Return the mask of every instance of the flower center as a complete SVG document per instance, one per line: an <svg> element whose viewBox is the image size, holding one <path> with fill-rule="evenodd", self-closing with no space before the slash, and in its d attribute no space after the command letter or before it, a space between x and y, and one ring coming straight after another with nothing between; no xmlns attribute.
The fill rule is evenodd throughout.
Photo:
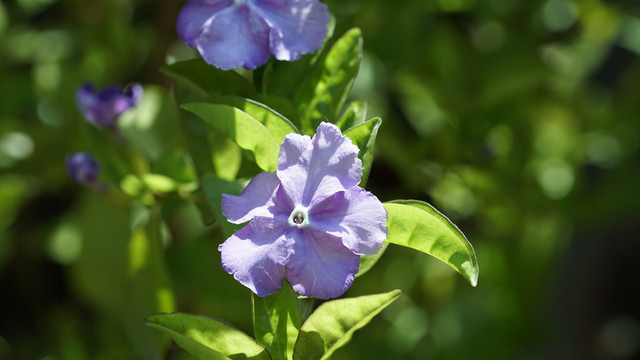
<svg viewBox="0 0 640 360"><path fill-rule="evenodd" d="M234 0L234 4L236 5L240 5L245 4L247 0Z"/></svg>
<svg viewBox="0 0 640 360"><path fill-rule="evenodd" d="M309 221L308 210L306 207L298 206L292 212L288 220L289 225L294 227L303 228L309 225Z"/></svg>

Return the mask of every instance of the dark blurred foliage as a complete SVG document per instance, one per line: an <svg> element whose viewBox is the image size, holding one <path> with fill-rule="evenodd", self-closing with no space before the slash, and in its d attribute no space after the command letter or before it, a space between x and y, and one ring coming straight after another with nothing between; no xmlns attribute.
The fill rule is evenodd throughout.
<svg viewBox="0 0 640 360"><path fill-rule="evenodd" d="M478 288L472 288L452 270L429 256L392 246L373 270L357 280L347 296L403 289L403 296L335 355L335 359L632 359L640 357L639 234L640 134L640 7L636 1L576 0L519 1L515 0L327 0L337 20L337 35L356 25L363 29L365 45L363 64L352 97L369 102L369 115L383 118L368 188L384 201L408 197L431 202L459 225L475 247L481 269ZM83 81L92 80L99 86L143 82L147 98L138 120L122 119L135 142L148 145L142 166L157 165L156 172L182 154L170 92L170 81L156 69L164 64L197 56L177 40L173 24L182 2L141 0L11 0L0 3L0 287L0 359L124 359L145 357L140 341L154 331L143 326L144 309L131 313L125 281L137 222L145 208L116 195L101 196L70 182L64 172L64 155L78 151L94 152L106 168L103 181L117 185L126 173L113 154L123 151L117 139L84 123L74 104L74 92ZM224 240L218 227L204 227L194 206L177 198L167 198L162 213L169 277L176 296L176 309L221 317L251 334L249 292L221 270L217 245ZM147 123L171 135L169 143L144 134ZM176 359L190 358L185 352L173 348L167 356Z"/></svg>

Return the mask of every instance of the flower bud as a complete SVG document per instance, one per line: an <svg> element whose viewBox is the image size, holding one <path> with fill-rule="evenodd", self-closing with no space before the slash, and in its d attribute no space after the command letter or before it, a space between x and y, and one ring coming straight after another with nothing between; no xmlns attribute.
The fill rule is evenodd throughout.
<svg viewBox="0 0 640 360"><path fill-rule="evenodd" d="M97 127L110 128L115 128L115 124L118 117L128 109L135 106L143 95L143 89L140 84L135 83L126 90L117 86L108 87L99 92L95 91L91 83L86 83L76 91L76 100L78 107L87 121Z"/></svg>
<svg viewBox="0 0 640 360"><path fill-rule="evenodd" d="M98 179L101 171L100 167L96 160L90 155L86 153L80 152L66 156L66 170L70 178L79 184L97 189L101 188L101 185Z"/></svg>

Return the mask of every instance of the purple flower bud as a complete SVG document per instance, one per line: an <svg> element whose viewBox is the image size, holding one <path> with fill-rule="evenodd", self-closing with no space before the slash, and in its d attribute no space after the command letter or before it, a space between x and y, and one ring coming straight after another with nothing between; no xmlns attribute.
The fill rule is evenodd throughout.
<svg viewBox="0 0 640 360"><path fill-rule="evenodd" d="M291 61L299 59L302 54L311 53L321 48L327 33L327 27L330 17L327 6L317 0L191 0L182 9L178 17L177 26L178 35L190 46L196 47L206 62L220 69L227 70L243 66L249 70L265 64L272 54L279 60Z"/></svg>
<svg viewBox="0 0 640 360"><path fill-rule="evenodd" d="M100 167L96 160L89 154L81 152L69 155L65 159L66 163L66 169L69 177L79 184L97 189L101 188L98 178L100 174Z"/></svg>
<svg viewBox="0 0 640 360"><path fill-rule="evenodd" d="M113 86L105 88L100 92L96 92L91 83L86 83L76 91L76 101L79 108L86 120L92 124L98 127L114 128L117 118L128 109L135 106L141 98L144 90L140 84L135 83L126 90L120 87Z"/></svg>

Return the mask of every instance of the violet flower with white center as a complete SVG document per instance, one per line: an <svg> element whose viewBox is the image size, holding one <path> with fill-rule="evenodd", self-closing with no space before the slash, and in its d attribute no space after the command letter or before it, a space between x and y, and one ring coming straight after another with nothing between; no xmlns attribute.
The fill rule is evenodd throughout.
<svg viewBox="0 0 640 360"><path fill-rule="evenodd" d="M76 91L76 102L85 119L92 124L99 127L114 129L118 117L127 110L137 105L143 94L143 89L140 84L135 83L126 90L120 87L112 86L106 88L99 92L95 91L92 84L86 83Z"/></svg>
<svg viewBox="0 0 640 360"><path fill-rule="evenodd" d="M102 190L102 185L98 179L101 171L100 166L93 156L87 153L79 152L67 156L65 160L67 173L71 179L82 185L93 188L96 190Z"/></svg>
<svg viewBox="0 0 640 360"><path fill-rule="evenodd" d="M251 221L219 246L223 268L259 296L265 296L279 292L285 276L296 292L302 295L325 299L339 297L351 286L359 267L360 255L373 255L379 251L388 234L386 209L375 196L358 186L362 173L362 162L357 156L359 149L332 124L322 122L313 138L296 134L287 134L280 148L277 172L263 172L253 179L239 196L222 195L222 211L229 221L236 224Z"/></svg>
<svg viewBox="0 0 640 360"><path fill-rule="evenodd" d="M299 59L302 54L311 53L321 48L327 33L330 17L327 6L317 0L191 0L180 11L177 22L177 33L189 46L196 47L206 62L220 69L227 70L242 67L253 69L266 63L272 54L279 60L291 61Z"/></svg>

